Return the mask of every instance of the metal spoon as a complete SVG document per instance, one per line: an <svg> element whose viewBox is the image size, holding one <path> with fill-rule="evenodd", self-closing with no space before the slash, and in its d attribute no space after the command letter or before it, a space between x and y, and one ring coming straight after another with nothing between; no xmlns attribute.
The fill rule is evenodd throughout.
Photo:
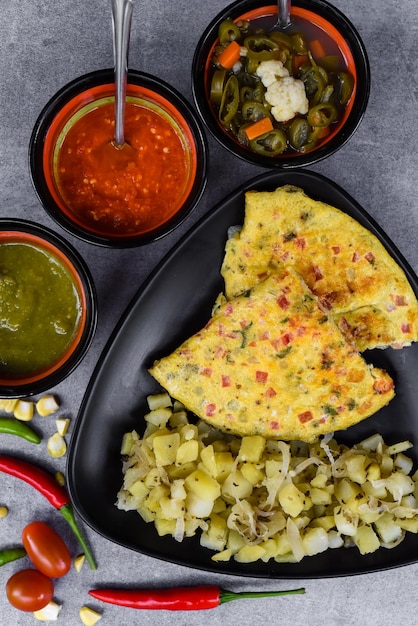
<svg viewBox="0 0 418 626"><path fill-rule="evenodd" d="M125 118L126 91L128 67L128 57L131 23L133 5L132 0L112 0L113 34L115 73L115 131L114 146L119 149L125 146L125 138L124 134Z"/></svg>
<svg viewBox="0 0 418 626"><path fill-rule="evenodd" d="M278 6L278 18L274 28L279 30L283 30L287 28L290 24L291 0L277 0Z"/></svg>

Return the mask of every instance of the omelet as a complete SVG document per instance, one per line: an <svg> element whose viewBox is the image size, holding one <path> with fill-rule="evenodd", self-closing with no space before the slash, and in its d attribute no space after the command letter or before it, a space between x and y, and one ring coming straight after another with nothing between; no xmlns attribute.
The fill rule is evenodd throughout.
<svg viewBox="0 0 418 626"><path fill-rule="evenodd" d="M227 241L221 272L225 282L225 297L232 299L265 280L271 274L290 267L298 272L349 341L353 341L359 350L388 347L401 348L418 340L418 304L416 296L405 274L376 236L349 215L327 204L308 197L300 188L287 185L270 192L248 191L245 196L245 217L242 229Z"/></svg>
<svg viewBox="0 0 418 626"><path fill-rule="evenodd" d="M345 429L368 417L390 402L394 395L394 382L387 373L366 363L353 344L347 340L300 275L290 268L282 272L273 273L244 294L233 299L219 302L206 326L188 339L171 354L154 362L149 372L170 394L198 416L222 431L243 436L257 434L267 438L313 442L321 435Z"/></svg>

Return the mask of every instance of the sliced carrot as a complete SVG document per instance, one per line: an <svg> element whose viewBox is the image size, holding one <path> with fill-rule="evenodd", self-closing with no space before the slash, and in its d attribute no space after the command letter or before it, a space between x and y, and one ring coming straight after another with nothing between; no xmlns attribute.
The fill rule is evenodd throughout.
<svg viewBox="0 0 418 626"><path fill-rule="evenodd" d="M318 60L326 56L326 53L324 48L322 44L319 40L313 40L310 45L310 50L315 60Z"/></svg>
<svg viewBox="0 0 418 626"><path fill-rule="evenodd" d="M308 62L309 58L308 55L304 54L293 55L292 64L293 73L296 74L299 69L303 64Z"/></svg>
<svg viewBox="0 0 418 626"><path fill-rule="evenodd" d="M272 130L273 130L273 125L269 117L264 117L259 120L246 128L245 127L245 132L247 136L250 141L263 134Z"/></svg>
<svg viewBox="0 0 418 626"><path fill-rule="evenodd" d="M226 69L231 69L234 65L240 58L241 47L235 40L230 42L227 46L221 53L218 58L219 64Z"/></svg>

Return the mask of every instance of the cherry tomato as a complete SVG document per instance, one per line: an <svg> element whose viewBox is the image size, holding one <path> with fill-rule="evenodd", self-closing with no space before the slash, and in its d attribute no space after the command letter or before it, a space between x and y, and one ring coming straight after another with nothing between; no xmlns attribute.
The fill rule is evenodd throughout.
<svg viewBox="0 0 418 626"><path fill-rule="evenodd" d="M56 578L64 576L70 569L72 560L68 549L61 537L49 526L45 523L40 521L34 521L25 527L22 532L22 541L24 546L31 561L40 572L51 578Z"/></svg>
<svg viewBox="0 0 418 626"><path fill-rule="evenodd" d="M34 569L25 569L17 572L6 582L6 593L8 600L12 606L22 611L32 612L42 609L52 600L54 592L54 586L52 580L39 571Z"/></svg>

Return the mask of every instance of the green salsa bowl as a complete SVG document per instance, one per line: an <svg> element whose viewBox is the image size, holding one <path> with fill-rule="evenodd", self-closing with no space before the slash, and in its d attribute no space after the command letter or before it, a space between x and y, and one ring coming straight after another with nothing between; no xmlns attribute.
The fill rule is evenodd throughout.
<svg viewBox="0 0 418 626"><path fill-rule="evenodd" d="M51 230L28 221L13 219L0 219L0 397L23 397L43 392L57 385L75 369L86 353L94 336L97 322L97 300L93 281L85 262L71 245Z"/></svg>

